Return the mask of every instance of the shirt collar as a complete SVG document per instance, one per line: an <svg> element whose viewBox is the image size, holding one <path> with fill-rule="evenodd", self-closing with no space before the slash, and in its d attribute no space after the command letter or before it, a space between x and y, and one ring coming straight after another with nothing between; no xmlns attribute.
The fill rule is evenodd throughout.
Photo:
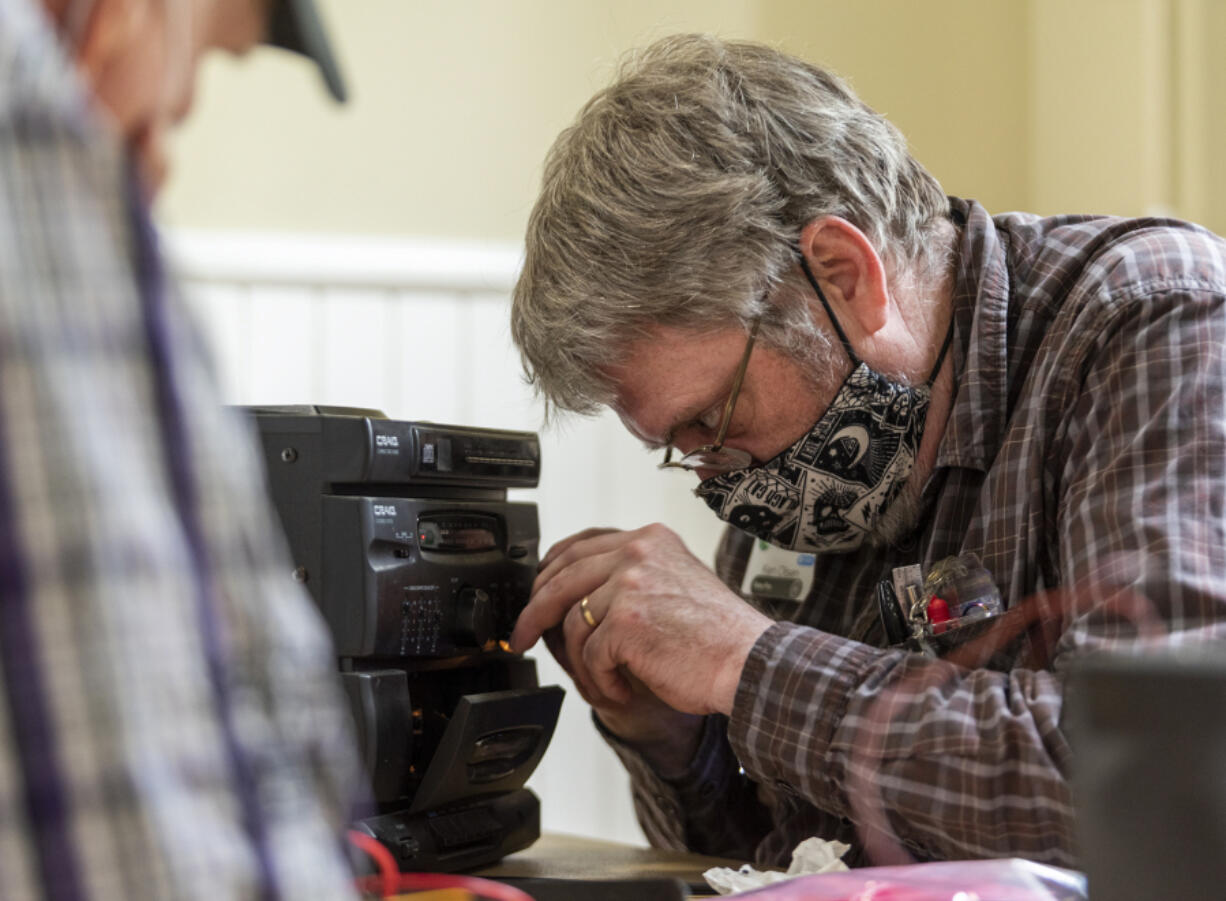
<svg viewBox="0 0 1226 901"><path fill-rule="evenodd" d="M955 395L935 465L972 468L986 471L1001 446L1007 405L1007 324L1010 289L1006 239L984 208L979 203L951 197L951 219L962 228L957 247L952 302L954 321L953 355Z"/></svg>

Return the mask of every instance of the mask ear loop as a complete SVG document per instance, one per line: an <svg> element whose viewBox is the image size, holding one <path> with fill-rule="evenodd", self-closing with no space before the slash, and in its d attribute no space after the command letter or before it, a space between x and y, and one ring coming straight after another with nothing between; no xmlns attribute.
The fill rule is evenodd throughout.
<svg viewBox="0 0 1226 901"><path fill-rule="evenodd" d="M803 253L797 246L795 250L804 273L817 295L833 325L837 335L845 350L855 367L859 367L863 363L853 350L851 344L833 312L831 306L809 266Z"/></svg>
<svg viewBox="0 0 1226 901"><path fill-rule="evenodd" d="M832 309L817 280L811 270L803 253L798 248L794 248L798 256L803 271L817 295L833 325L836 332L847 354L856 366L861 365L861 361L853 350L847 337L833 313ZM926 385L932 385L936 378L952 343L954 332L954 320L952 316L941 348L936 359L935 365L926 381Z"/></svg>
<svg viewBox="0 0 1226 901"><path fill-rule="evenodd" d="M951 310L950 322L945 336L944 341L931 373L927 380L926 384L930 386L934 383L952 343L955 321Z"/></svg>

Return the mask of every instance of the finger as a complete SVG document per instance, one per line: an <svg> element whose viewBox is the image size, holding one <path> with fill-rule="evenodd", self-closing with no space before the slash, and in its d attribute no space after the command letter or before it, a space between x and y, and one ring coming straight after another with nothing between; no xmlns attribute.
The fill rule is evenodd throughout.
<svg viewBox="0 0 1226 901"><path fill-rule="evenodd" d="M561 628L565 637L566 652L574 667L573 677L577 685L582 685L584 694L594 706L603 706L607 700L597 686L583 661L584 646L595 632L582 617L581 612L576 604L568 613Z"/></svg>
<svg viewBox="0 0 1226 901"><path fill-rule="evenodd" d="M544 569L558 555L577 542L601 535L620 531L615 529L592 527L571 535L553 544L539 562L538 571Z"/></svg>
<svg viewBox="0 0 1226 901"><path fill-rule="evenodd" d="M575 689L586 703L592 705L592 698L587 692L580 680L576 678L574 666L567 654L564 636L561 627L556 627L547 631L543 637L551 653L570 678Z"/></svg>
<svg viewBox="0 0 1226 901"><path fill-rule="evenodd" d="M582 557L567 566L535 593L518 618L510 639L511 647L518 653L531 646L544 631L562 622L568 611L584 597L593 593L607 581L620 559L615 551L594 556Z"/></svg>
<svg viewBox="0 0 1226 901"><path fill-rule="evenodd" d="M586 680L590 680L591 690L618 703L627 703L631 700L632 690L626 674L621 670L622 662L617 651L622 634L615 623L610 623L608 627L595 629L581 647L581 658Z"/></svg>
<svg viewBox="0 0 1226 901"><path fill-rule="evenodd" d="M604 530L569 543L566 548L554 555L551 547L551 558L548 564L539 570L532 587L532 594L536 594L555 577L569 566L587 557L609 552L623 545L629 533L619 530Z"/></svg>
<svg viewBox="0 0 1226 901"><path fill-rule="evenodd" d="M560 627L555 627L546 631L542 637L551 654L565 672L573 678L574 667L566 651L565 637Z"/></svg>

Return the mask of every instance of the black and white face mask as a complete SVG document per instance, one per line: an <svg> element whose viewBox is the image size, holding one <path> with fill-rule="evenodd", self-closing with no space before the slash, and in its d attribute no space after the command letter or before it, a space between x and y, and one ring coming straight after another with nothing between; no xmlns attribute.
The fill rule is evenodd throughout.
<svg viewBox="0 0 1226 901"><path fill-rule="evenodd" d="M780 454L762 465L716 475L701 482L695 491L721 519L757 537L785 549L816 552L850 551L858 548L902 490L914 466L923 433L933 383L952 341L952 322L929 379L922 386L908 387L874 371L856 355L802 254L800 264L830 318L854 368L823 415L807 433Z"/></svg>

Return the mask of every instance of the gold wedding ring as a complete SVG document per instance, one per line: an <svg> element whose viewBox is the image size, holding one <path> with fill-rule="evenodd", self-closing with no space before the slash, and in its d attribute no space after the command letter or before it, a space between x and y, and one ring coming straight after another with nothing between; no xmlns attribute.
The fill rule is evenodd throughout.
<svg viewBox="0 0 1226 901"><path fill-rule="evenodd" d="M589 596L584 596L579 605L582 616L584 620L591 628L595 629L598 624L589 606Z"/></svg>

